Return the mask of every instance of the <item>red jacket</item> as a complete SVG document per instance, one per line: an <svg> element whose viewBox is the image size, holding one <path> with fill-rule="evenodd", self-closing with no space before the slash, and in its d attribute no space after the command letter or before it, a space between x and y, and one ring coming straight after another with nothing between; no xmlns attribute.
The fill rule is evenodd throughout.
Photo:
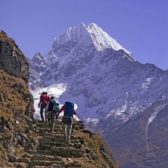
<svg viewBox="0 0 168 168"><path fill-rule="evenodd" d="M40 97L40 103L47 105L50 100L50 97L46 94L42 94Z"/></svg>

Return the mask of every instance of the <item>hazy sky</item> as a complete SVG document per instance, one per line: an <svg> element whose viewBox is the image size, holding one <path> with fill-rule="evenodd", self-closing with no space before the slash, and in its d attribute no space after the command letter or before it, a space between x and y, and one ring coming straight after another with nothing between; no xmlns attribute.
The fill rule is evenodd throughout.
<svg viewBox="0 0 168 168"><path fill-rule="evenodd" d="M8 33L17 43L26 56L31 57L37 52L47 53L51 47L55 36L58 36L66 30L70 26L77 26L83 23L87 24L92 22L96 23L105 31L114 38L128 50L131 51L135 59L143 63L153 63L164 69L168 69L168 0L0 0L0 28Z"/></svg>

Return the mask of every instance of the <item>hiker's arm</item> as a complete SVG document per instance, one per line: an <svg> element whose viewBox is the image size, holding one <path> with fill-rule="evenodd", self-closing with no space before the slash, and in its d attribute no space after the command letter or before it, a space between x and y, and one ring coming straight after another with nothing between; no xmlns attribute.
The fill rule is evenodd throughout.
<svg viewBox="0 0 168 168"><path fill-rule="evenodd" d="M62 107L59 111L59 113L60 113L65 110L65 107L63 105Z"/></svg>
<svg viewBox="0 0 168 168"><path fill-rule="evenodd" d="M39 104L40 102L41 104L42 98L42 96L40 96Z"/></svg>
<svg viewBox="0 0 168 168"><path fill-rule="evenodd" d="M48 95L48 103L51 99Z"/></svg>
<svg viewBox="0 0 168 168"><path fill-rule="evenodd" d="M76 115L77 115L76 111L74 109L73 114Z"/></svg>
<svg viewBox="0 0 168 168"><path fill-rule="evenodd" d="M39 101L38 106L39 108L41 103L42 99L41 101L42 97L41 95L40 97L40 100Z"/></svg>

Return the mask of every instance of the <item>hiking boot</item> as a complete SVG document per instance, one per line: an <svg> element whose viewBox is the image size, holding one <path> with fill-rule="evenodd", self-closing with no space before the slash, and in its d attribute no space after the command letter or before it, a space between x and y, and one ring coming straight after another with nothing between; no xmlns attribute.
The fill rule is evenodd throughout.
<svg viewBox="0 0 168 168"><path fill-rule="evenodd" d="M51 128L51 133L54 133L54 127Z"/></svg>

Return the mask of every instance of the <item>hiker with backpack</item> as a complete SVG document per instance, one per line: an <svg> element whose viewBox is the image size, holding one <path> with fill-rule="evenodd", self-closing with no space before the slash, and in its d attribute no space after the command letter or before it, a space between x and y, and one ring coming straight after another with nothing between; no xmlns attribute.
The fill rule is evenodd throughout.
<svg viewBox="0 0 168 168"><path fill-rule="evenodd" d="M46 112L47 110L46 115L47 120L48 118L48 123L51 129L52 134L54 131L54 120L55 118L58 119L59 111L59 103L57 103L57 102L54 97L55 96L51 96L51 98L47 106Z"/></svg>
<svg viewBox="0 0 168 168"><path fill-rule="evenodd" d="M40 113L42 121L43 122L44 122L44 118L43 113L47 105L50 100L50 98L47 94L47 92L42 92L41 97L40 95L40 100L38 106L39 108L40 106Z"/></svg>
<svg viewBox="0 0 168 168"><path fill-rule="evenodd" d="M76 112L74 108L74 104L70 102L65 102L65 103L62 107L59 112L60 114L63 110L64 112L63 121L64 127L64 131L65 139L69 144L70 142L72 129L73 119L73 115L76 115Z"/></svg>

